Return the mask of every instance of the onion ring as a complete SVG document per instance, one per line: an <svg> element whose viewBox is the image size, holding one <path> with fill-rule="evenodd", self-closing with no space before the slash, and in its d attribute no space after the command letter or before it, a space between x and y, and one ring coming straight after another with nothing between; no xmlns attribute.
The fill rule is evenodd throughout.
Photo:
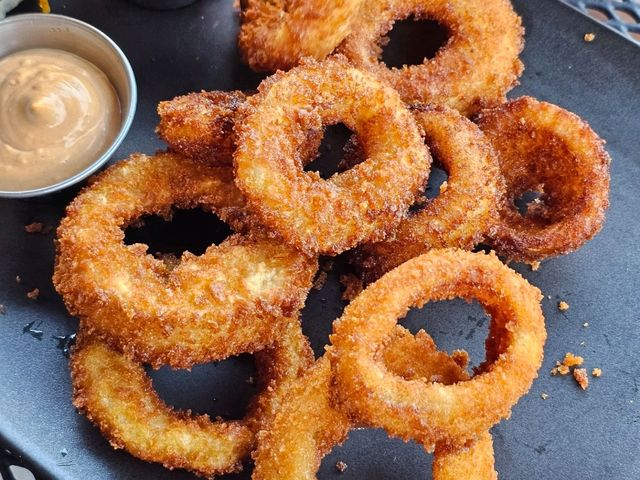
<svg viewBox="0 0 640 480"><path fill-rule="evenodd" d="M314 0L248 0L242 14L242 22L238 40L242 58L253 70L274 72L278 70L288 70L298 65L303 57L311 57L321 61L333 51L351 30L351 26L363 0L334 0L330 2Z"/></svg>
<svg viewBox="0 0 640 480"><path fill-rule="evenodd" d="M237 352L253 352L274 341L280 330L279 319L292 315L303 305L317 267L317 261L257 233L231 236L219 245L210 247L199 258L186 251L174 269L148 254L145 244L125 245L123 228L144 214L168 215L172 207L189 208L200 206L213 211L237 231L242 231L250 221L244 213L243 198L233 184L231 169L210 167L175 154L159 154L153 157L136 155L109 168L78 196L70 206L58 230L56 266L53 279L71 314L80 317L82 329L89 335L96 335L110 345L142 362L179 368L227 357Z"/></svg>
<svg viewBox="0 0 640 480"><path fill-rule="evenodd" d="M158 397L142 365L111 349L103 343L90 338L85 339L82 334L71 358L70 365L74 389L74 405L97 425L114 448L123 448L136 457L147 461L161 463L167 468L183 468L204 476L241 471L243 459L248 457L255 444L255 433L262 424L262 410L250 406L244 419L237 421L212 420L206 415L195 416L189 411L175 411ZM300 375L313 363L313 353L301 330L299 320L290 319L277 343L256 355L261 391L254 399L253 404L269 405L277 386Z"/></svg>
<svg viewBox="0 0 640 480"><path fill-rule="evenodd" d="M331 337L337 396L353 416L373 427L382 427L392 435L417 441L429 448L438 440L454 445L462 445L470 438L478 437L500 420L510 415L511 408L530 387L541 364L546 333L540 302L542 296L540 291L499 261L495 255L476 254L456 249L432 250L407 262L388 273L361 293L345 310L341 318L335 322ZM396 325L396 319L405 315L410 307L455 297L478 300L492 317L487 347L487 359L472 380L447 386L422 380L407 380L391 373L374 355L380 344Z"/></svg>
<svg viewBox="0 0 640 480"><path fill-rule="evenodd" d="M414 120L395 92L368 75L349 66L341 56L321 63L309 62L286 73L273 75L261 85L258 93L247 102L248 113L243 122L237 126L238 147L234 155L236 170L236 183L247 199L249 207L264 225L281 235L286 242L307 253L338 254L362 242L380 239L399 222L428 176L430 156L422 141ZM368 156L366 160L348 171L336 174L326 181L316 172L304 172L296 152L309 129L342 122L358 135Z"/></svg>
<svg viewBox="0 0 640 480"><path fill-rule="evenodd" d="M372 72L398 90L404 101L450 106L465 115L473 114L484 107L498 105L504 101L506 92L516 85L524 67L518 57L523 47L523 30L520 19L508 0L382 0L373 2L364 2L351 33L344 41L338 50L349 58L355 66ZM404 19L413 15L418 19L429 19L438 21L449 31L450 37L445 46L441 48L433 59L425 59L422 64L389 69L380 59L385 36L392 28L395 21Z"/></svg>
<svg viewBox="0 0 640 480"><path fill-rule="evenodd" d="M501 170L506 182L506 194L501 206L499 220L489 235L489 243L501 254L511 259L528 262L535 262L551 256L561 255L577 249L598 233L603 224L607 207L610 181L609 166L611 160L604 148L604 143L586 123L575 115L557 106L528 97L522 97L495 109L482 112L477 122L497 152ZM520 214L514 202L527 191L541 192L540 198L530 203L525 214Z"/></svg>
<svg viewBox="0 0 640 480"><path fill-rule="evenodd" d="M220 91L204 91L176 97L172 100L160 102L157 109L160 121L155 131L168 145L171 150L196 160L205 162L211 165L232 166L232 156L236 146L236 138L232 128L239 117L238 109L247 100L247 94L239 91L224 92ZM313 160L316 156L323 137L323 129L309 131L306 141L301 145L299 155L305 164Z"/></svg>
<svg viewBox="0 0 640 480"><path fill-rule="evenodd" d="M455 111L445 107L427 108L423 107L413 111L418 123L425 130L427 146L449 176L446 186L435 199L428 201L425 207L415 213L410 213L399 225L392 238L376 243L361 245L354 254L354 261L362 270L362 276L365 283L369 283L400 264L433 248L455 247L470 250L483 240L495 222L499 202L502 196L503 185L494 151L478 127Z"/></svg>
<svg viewBox="0 0 640 480"><path fill-rule="evenodd" d="M258 446L252 454L255 464L252 480L265 480L277 478L283 480L314 480L322 459L334 446L343 442L351 429L358 427L343 410L336 408L333 403L331 357L326 355L319 359L302 377L294 381L282 384L275 396L283 399L273 417L265 422L265 428L258 433ZM396 326L381 350L380 357L390 370L407 379L423 378L448 384L468 379L464 365L459 365L456 360L445 353L437 351L431 337L422 330L415 337L402 327ZM438 444L434 461L434 480L449 480L445 473L452 473L459 470L474 477L457 477L484 480L496 479L493 469L493 452L490 436L487 432L482 441L461 450L457 450ZM456 460L458 455L473 458L474 463L461 465ZM486 474L491 469L493 476Z"/></svg>

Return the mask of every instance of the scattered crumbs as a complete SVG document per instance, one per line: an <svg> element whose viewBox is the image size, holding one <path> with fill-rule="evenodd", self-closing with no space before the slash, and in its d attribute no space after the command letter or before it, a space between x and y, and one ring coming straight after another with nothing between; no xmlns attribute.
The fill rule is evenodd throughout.
<svg viewBox="0 0 640 480"><path fill-rule="evenodd" d="M590 323L587 322L583 323L583 327L586 328L590 327L589 326L589 324Z"/></svg>
<svg viewBox="0 0 640 480"><path fill-rule="evenodd" d="M34 288L34 289L30 291L25 295L31 300L36 300L38 299L40 294L40 290L38 288Z"/></svg>
<svg viewBox="0 0 640 480"><path fill-rule="evenodd" d="M340 275L340 281L345 288L345 290L342 295L342 299L349 301L353 300L363 289L363 285L362 280L353 274Z"/></svg>
<svg viewBox="0 0 640 480"><path fill-rule="evenodd" d="M551 370L551 374L555 376L558 375L566 375L570 372L569 367L560 363L561 362L556 362L556 366Z"/></svg>
<svg viewBox="0 0 640 480"><path fill-rule="evenodd" d="M60 454L62 457L66 457L68 454L68 450L66 448L62 448L64 449L60 450Z"/></svg>
<svg viewBox="0 0 640 480"><path fill-rule="evenodd" d="M584 368L577 368L573 370L573 375L576 381L580 387L584 390L588 389L589 383L589 382L586 369Z"/></svg>
<svg viewBox="0 0 640 480"><path fill-rule="evenodd" d="M593 368L592 372L591 373L593 377L601 377L602 373L602 370L599 368Z"/></svg>
<svg viewBox="0 0 640 480"><path fill-rule="evenodd" d="M569 305L568 303L564 301L560 301L558 304L558 309L561 311L566 311L569 309Z"/></svg>
<svg viewBox="0 0 640 480"><path fill-rule="evenodd" d="M445 181L440 185L439 193L440 191L440 194L444 193L447 189L448 187L448 183L449 182Z"/></svg>
<svg viewBox="0 0 640 480"><path fill-rule="evenodd" d="M326 271L321 270L318 274L314 282L313 287L316 290L321 290L325 284L328 276Z"/></svg>
<svg viewBox="0 0 640 480"><path fill-rule="evenodd" d="M246 381L247 384L252 385L255 383L255 380L253 376L249 376Z"/></svg>
<svg viewBox="0 0 640 480"><path fill-rule="evenodd" d="M540 396L541 396L542 400L546 400L550 397L549 396L548 394L543 392Z"/></svg>
<svg viewBox="0 0 640 480"><path fill-rule="evenodd" d="M24 226L25 232L32 234L38 234L47 235L52 231L53 227L51 226L46 226L40 222L34 222L30 224Z"/></svg>
<svg viewBox="0 0 640 480"><path fill-rule="evenodd" d="M583 357L574 355L573 353L569 352L567 352L562 363L564 365L568 367L572 367L581 365L584 361Z"/></svg>
<svg viewBox="0 0 640 480"><path fill-rule="evenodd" d="M593 42L596 36L594 33L586 33L583 38L585 42Z"/></svg>
<svg viewBox="0 0 640 480"><path fill-rule="evenodd" d="M547 297L550 301L551 297L552 299L551 295L547 295Z"/></svg>
<svg viewBox="0 0 640 480"><path fill-rule="evenodd" d="M21 284L22 280L20 276L21 275L16 275L15 280L17 284Z"/></svg>
<svg viewBox="0 0 640 480"><path fill-rule="evenodd" d="M0 315L5 315L6 313L6 308L4 304L0 304Z"/></svg>
<svg viewBox="0 0 640 480"><path fill-rule="evenodd" d="M586 342L585 341L581 341L583 342L580 342L580 346L586 346Z"/></svg>
<svg viewBox="0 0 640 480"><path fill-rule="evenodd" d="M347 469L347 465L346 463L342 461L338 461L335 466L337 470L341 473L345 472Z"/></svg>
<svg viewBox="0 0 640 480"><path fill-rule="evenodd" d="M536 262L531 262L529 265L531 270L534 271L538 271L541 264L540 261L534 261Z"/></svg>

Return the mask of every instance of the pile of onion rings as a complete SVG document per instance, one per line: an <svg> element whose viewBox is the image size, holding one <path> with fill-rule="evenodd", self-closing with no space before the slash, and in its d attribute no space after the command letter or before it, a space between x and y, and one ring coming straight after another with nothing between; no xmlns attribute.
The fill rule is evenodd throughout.
<svg viewBox="0 0 640 480"><path fill-rule="evenodd" d="M314 479L323 457L354 428L384 428L390 436L415 440L434 453L433 479L496 479L490 428L505 417L538 375L546 335L538 290L492 255L469 252L483 242L503 257L531 263L577 249L600 230L608 204L610 160L599 137L581 119L559 107L527 97L505 103L505 95L521 75L522 25L508 0L397 1L247 0L243 6L240 46L245 61L256 70L286 69L264 80L256 92L197 92L160 103L158 132L171 151L150 156L136 154L99 174L72 202L58 230L54 284L71 314L80 317L79 339L71 359L75 406L96 424L111 444L140 458L207 477L238 471L250 456L255 461L254 479ZM259 390L242 420L226 421L174 410L158 397L143 366L184 368L247 353L255 355ZM412 306L455 297L479 300L491 318L485 362L468 375L466 352L442 353L424 330L413 335L396 323ZM123 229L151 213L170 219L173 210L199 207L218 216L236 233L199 256L186 252L172 264L153 258L145 244L125 245ZM317 272L319 254L334 256L346 251L368 287L355 297L335 324L325 355L314 361L299 315ZM395 21L411 17L437 20L449 30L450 39L434 58L416 66L390 69L379 61L382 42ZM337 173L326 179L303 169L317 156L326 127L342 122L354 132ZM450 176L436 197L415 212L430 172L431 157ZM540 194L521 214L516 204L528 191Z"/></svg>

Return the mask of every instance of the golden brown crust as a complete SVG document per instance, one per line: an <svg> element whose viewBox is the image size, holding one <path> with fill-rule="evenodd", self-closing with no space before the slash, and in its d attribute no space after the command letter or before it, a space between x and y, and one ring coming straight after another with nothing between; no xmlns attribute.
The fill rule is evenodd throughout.
<svg viewBox="0 0 640 480"><path fill-rule="evenodd" d="M364 290L345 310L341 318L335 322L331 338L337 397L353 417L370 426L384 428L392 435L421 442L428 448L439 440L454 445L464 445L467 440L482 434L501 419L509 415L512 407L523 394L527 392L541 365L546 334L540 302L540 291L499 261L495 255L476 254L456 249L432 250L401 265ZM410 307L421 306L426 302L450 299L457 297L478 300L492 317L487 345L487 359L470 381L447 385L419 380L408 381L389 372L375 356L377 349Z"/></svg>
<svg viewBox="0 0 640 480"><path fill-rule="evenodd" d="M609 171L610 158L604 148L604 143L585 122L575 115L557 106L528 97L521 97L502 106L481 113L477 122L497 152L501 171L506 183L506 194L501 206L499 220L490 233L489 238L491 244L499 253L511 259L529 262L568 253L580 247L601 229L608 204L610 178ZM541 197L528 205L526 213L521 215L514 202L527 191L540 191Z"/></svg>
<svg viewBox="0 0 640 480"><path fill-rule="evenodd" d="M262 424L264 412L268 410L274 391L281 383L296 378L313 363L313 355L297 319L289 319L278 342L256 356L261 388L253 403L264 406L250 408L245 418L239 421L212 420L206 415L193 415L188 411L176 411L161 400L153 388L151 381L140 364L109 348L103 343L87 337L80 337L70 362L74 391L74 405L92 421L115 448L123 448L133 455L146 461L162 463L166 468L183 468L205 477L219 474L239 471L254 446L254 434Z"/></svg>
<svg viewBox="0 0 640 480"><path fill-rule="evenodd" d="M490 432L485 432L476 440L471 442L463 447L453 448L445 444L437 444L434 453L433 468L433 480L497 480L498 476L494 468L494 455L492 438Z"/></svg>
<svg viewBox="0 0 640 480"><path fill-rule="evenodd" d="M322 63L309 62L286 73L273 75L260 86L260 92L247 102L248 113L241 125L236 126L238 147L234 155L236 183L247 199L249 207L265 226L277 232L288 243L308 253L338 254L362 242L380 239L399 222L428 176L430 159L413 118L396 93L367 74L350 67L343 58L333 58ZM342 122L360 137L368 158L353 168L324 180L315 172L304 172L296 149L305 139L307 130Z"/></svg>
<svg viewBox="0 0 640 480"><path fill-rule="evenodd" d="M183 253L179 266L172 267L148 254L145 244L125 245L123 228L144 214L167 214L173 207L188 208L199 206L212 210L235 229L242 231L249 222L245 214L242 196L232 183L232 171L225 167L211 167L174 154L159 154L153 157L136 155L109 168L74 200L59 228L54 284L71 313L80 317L81 327L87 334L99 336L111 346L153 366L167 364L177 368L226 357L237 352L253 352L274 341L281 328L279 319L292 315L303 305L317 267L317 259L307 257L275 240L253 233L249 235L236 234L197 257L188 252Z"/></svg>
<svg viewBox="0 0 640 480"><path fill-rule="evenodd" d="M520 19L508 0L375 0L364 2L351 33L337 50L344 54L358 67L371 71L397 89L405 102L444 105L460 111L464 115L469 115L483 108L498 105L504 101L506 93L517 84L524 67L518 57L523 47L523 30ZM380 59L385 36L392 28L395 21L413 16L419 19L424 18L437 21L449 31L450 37L445 46L441 48L433 59L427 59L420 65L405 66L401 68L388 68Z"/></svg>
<svg viewBox="0 0 640 480"><path fill-rule="evenodd" d="M273 72L277 70L288 70L298 65L303 57L310 57L321 61L333 51L351 30L351 26L363 0L333 0L329 2L320 0L248 0L242 14L242 22L238 41L243 60L254 70Z"/></svg>
<svg viewBox="0 0 640 480"><path fill-rule="evenodd" d="M361 268L364 282L369 283L400 264L433 248L455 247L470 250L483 240L495 222L504 187L493 149L477 126L454 111L445 107L423 108L413 110L418 123L425 131L426 143L449 176L446 186L434 200L428 200L422 209L405 217L394 232L392 237L377 243L370 243L360 246L354 254L353 260Z"/></svg>

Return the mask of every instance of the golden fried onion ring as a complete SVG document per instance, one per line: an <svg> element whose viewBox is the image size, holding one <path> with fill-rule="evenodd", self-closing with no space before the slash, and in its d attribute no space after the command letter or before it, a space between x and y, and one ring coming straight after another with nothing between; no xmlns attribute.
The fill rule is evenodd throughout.
<svg viewBox="0 0 640 480"><path fill-rule="evenodd" d="M264 225L280 234L287 242L308 253L338 254L364 241L378 240L399 222L428 176L431 157L423 143L414 120L394 90L381 84L369 75L351 67L340 56L321 63L310 62L283 74L277 74L264 81L256 95L247 101L248 114L240 125L236 125L238 147L234 155L237 185L247 198L249 207L259 218ZM306 131L341 122L356 133L366 153L366 160L348 171L336 174L326 181L316 172L304 172L296 150L306 137Z"/></svg>
<svg viewBox="0 0 640 480"><path fill-rule="evenodd" d="M504 101L506 92L516 85L524 67L518 57L523 47L523 30L520 19L508 0L382 0L364 2L351 33L344 41L338 51L346 55L357 67L369 70L396 88L405 102L444 105L458 110L466 116L486 107L497 105ZM416 19L428 19L437 21L449 31L449 40L432 59L425 59L422 64L389 69L380 59L385 36L393 27L395 21L405 19L413 15Z"/></svg>
<svg viewBox="0 0 640 480"><path fill-rule="evenodd" d="M495 222L499 202L502 197L503 185L494 151L477 126L451 109L445 107L433 108L421 107L413 111L419 125L425 129L427 146L449 176L446 185L437 197L430 201L419 211L410 214L401 222L391 238L380 242L361 245L354 254L355 261L362 270L363 279L367 284L400 264L433 248L455 247L470 250L483 240Z"/></svg>
<svg viewBox="0 0 640 480"><path fill-rule="evenodd" d="M331 360L329 355L324 355L300 378L291 382L283 383L274 396L284 399L273 417L265 422L265 428L259 432L257 447L252 454L255 464L252 480L314 480L323 457L345 440L350 430L358 427L343 410L334 406ZM381 359L391 371L407 379L424 379L449 384L469 379L465 370L466 364L459 365L456 360L445 353L437 351L432 339L426 332L420 331L415 337L402 327L396 326L379 353ZM473 478L477 480L492 480L496 478L493 468L493 452L490 436L487 432L478 443L457 449L438 444L434 461L434 480L449 480L445 473L461 472L474 476L456 478ZM473 458L473 463L462 465L456 455Z"/></svg>
<svg viewBox="0 0 640 480"><path fill-rule="evenodd" d="M354 19L363 0L333 0L329 2L320 0L246 0L246 5L242 13L242 21L238 41L243 60L255 71L265 71L288 70L298 65L303 56L322 60L331 53L349 33Z"/></svg>
<svg viewBox="0 0 640 480"><path fill-rule="evenodd" d="M231 169L210 167L174 154L159 154L153 157L136 155L109 168L75 199L58 229L58 252L53 282L72 314L80 317L82 329L88 334L95 335L141 362L184 368L196 363L224 358L237 352L253 352L274 341L279 334L281 318L289 316L302 307L317 267L317 261L263 236L235 234L198 257L188 252L184 253L179 264L173 269L147 253L145 244L125 245L123 228L145 214L168 215L172 208L191 208L199 206L213 211L238 231L247 220L243 215L243 199L234 185Z"/></svg>
<svg viewBox="0 0 640 480"><path fill-rule="evenodd" d="M528 97L521 97L495 109L482 112L476 121L496 150L501 170L506 182L506 194L500 208L500 218L490 234L490 244L501 254L518 261L533 262L552 256L562 255L577 249L598 233L603 224L608 203L610 177L609 170L610 158L604 148L604 143L588 125L577 116L557 106ZM530 203L525 214L520 214L514 202L527 191L535 191L541 194L540 198Z"/></svg>
<svg viewBox="0 0 640 480"><path fill-rule="evenodd" d="M183 468L206 477L241 470L243 460L247 458L254 447L255 433L263 423L262 412L274 397L273 393L279 385L302 374L313 363L313 354L297 319L289 319L276 344L260 352L256 359L259 374L260 392L255 398L244 419L237 421L212 420L206 415L193 415L188 411L175 411L159 398L142 366L99 341L81 336L70 362L74 391L74 405L96 424L114 448L123 448L133 455L146 461L162 463L166 468ZM255 407L259 404L262 410Z"/></svg>
<svg viewBox="0 0 640 480"><path fill-rule="evenodd" d="M476 254L456 249L432 250L407 262L388 273L361 293L345 310L341 318L335 322L331 338L335 369L336 393L353 416L370 426L384 428L392 435L420 442L428 448L439 440L455 445L462 445L470 438L478 437L501 419L509 415L512 407L529 388L541 364L546 336L540 291L499 261L495 255ZM392 373L375 356L380 345L410 308L431 301L450 299L455 297L478 300L492 318L487 346L487 360L471 380L450 385L429 382L421 379L407 380Z"/></svg>

